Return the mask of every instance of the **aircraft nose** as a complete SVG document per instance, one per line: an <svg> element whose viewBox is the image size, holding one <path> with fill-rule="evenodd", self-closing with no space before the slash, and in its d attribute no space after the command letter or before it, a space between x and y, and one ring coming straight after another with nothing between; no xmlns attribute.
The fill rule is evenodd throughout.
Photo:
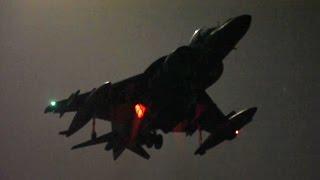
<svg viewBox="0 0 320 180"><path fill-rule="evenodd" d="M238 21L237 25L238 24L243 24L241 25L247 28L245 29L248 29L251 23L252 18L251 15L250 15L244 14L246 15L242 15L235 18L234 21Z"/></svg>
<svg viewBox="0 0 320 180"><path fill-rule="evenodd" d="M204 39L205 46L209 47L218 51L227 53L234 49L236 45L243 36L245 35L249 28L252 20L251 15L244 14L230 19L228 20L220 26L211 29L208 34L205 35Z"/></svg>
<svg viewBox="0 0 320 180"><path fill-rule="evenodd" d="M242 22L246 22L250 23L252 18L251 19L251 15L245 14L243 15L239 15L241 16L236 17L236 19L240 19Z"/></svg>
<svg viewBox="0 0 320 180"><path fill-rule="evenodd" d="M253 107L249 109L248 108L248 113L250 117L253 117L257 111L258 108L257 107Z"/></svg>
<svg viewBox="0 0 320 180"><path fill-rule="evenodd" d="M219 32L223 38L224 41L228 41L230 45L231 44L235 44L245 35L248 30L251 23L251 19L252 19L250 15L242 15L231 19L221 26Z"/></svg>
<svg viewBox="0 0 320 180"><path fill-rule="evenodd" d="M232 29L238 29L236 30L243 32L241 33L245 33L248 29L251 23L251 19L252 19L250 15L242 15L237 17L236 17L229 22L227 26L229 26L231 30Z"/></svg>

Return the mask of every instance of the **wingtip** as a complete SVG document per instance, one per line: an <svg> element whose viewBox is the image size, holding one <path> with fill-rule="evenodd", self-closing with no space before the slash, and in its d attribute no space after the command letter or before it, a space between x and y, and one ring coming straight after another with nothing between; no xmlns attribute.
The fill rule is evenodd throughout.
<svg viewBox="0 0 320 180"><path fill-rule="evenodd" d="M150 159L150 154L149 156L144 159L148 160Z"/></svg>
<svg viewBox="0 0 320 180"><path fill-rule="evenodd" d="M204 155L206 151L200 150L200 148L198 148L194 153L194 155L199 155L200 156Z"/></svg>
<svg viewBox="0 0 320 180"><path fill-rule="evenodd" d="M69 137L71 135L68 130L64 130L66 131L61 131L60 130L59 135L64 135L62 136Z"/></svg>
<svg viewBox="0 0 320 180"><path fill-rule="evenodd" d="M119 156L113 156L113 160L116 161L117 160Z"/></svg>
<svg viewBox="0 0 320 180"><path fill-rule="evenodd" d="M79 149L81 147L77 145L75 145L71 147L71 150Z"/></svg>

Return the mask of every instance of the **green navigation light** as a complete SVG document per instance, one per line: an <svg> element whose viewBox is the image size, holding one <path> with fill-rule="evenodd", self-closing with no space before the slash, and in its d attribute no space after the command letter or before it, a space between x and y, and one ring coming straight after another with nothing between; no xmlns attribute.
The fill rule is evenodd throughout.
<svg viewBox="0 0 320 180"><path fill-rule="evenodd" d="M56 102L55 101L51 101L50 104L52 106L56 106Z"/></svg>

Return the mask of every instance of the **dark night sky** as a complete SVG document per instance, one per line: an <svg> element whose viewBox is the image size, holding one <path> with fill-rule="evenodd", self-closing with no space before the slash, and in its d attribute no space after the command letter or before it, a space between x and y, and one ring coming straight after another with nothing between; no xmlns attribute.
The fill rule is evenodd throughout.
<svg viewBox="0 0 320 180"><path fill-rule="evenodd" d="M320 179L319 105L319 61L320 3L315 0L270 0L262 1L241 0L233 1L227 0L208 1L164 0L157 2L145 1L93 0L0 0L0 7L0 132L0 179L269 179ZM66 129L72 117L71 113L60 120L56 116L43 114L43 110L51 98L63 98L78 89L86 91L108 80L115 82L141 72L157 58L188 42L189 38L197 27L213 25L240 14L251 14L253 18L251 29L238 45L238 50L232 52L225 60L225 71L220 81L208 89L209 94L225 113L253 106L259 107L255 120L247 126L238 139L225 143L210 151L203 157L193 156L194 151L198 147L197 136L186 138L182 135L166 135L163 148L159 151L149 150L152 157L147 161L126 150L117 162L112 160L112 153L103 151L103 145L76 151L70 151L71 146L88 138L90 134L90 127L88 126L69 139L59 136L58 131ZM110 125L104 122L99 122L99 132L109 131Z"/></svg>

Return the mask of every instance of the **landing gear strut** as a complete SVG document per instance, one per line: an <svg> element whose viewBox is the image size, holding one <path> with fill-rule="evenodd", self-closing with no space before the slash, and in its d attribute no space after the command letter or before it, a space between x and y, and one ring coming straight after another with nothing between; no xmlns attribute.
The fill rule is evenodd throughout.
<svg viewBox="0 0 320 180"><path fill-rule="evenodd" d="M96 131L95 130L95 118L93 118L92 125L92 129L91 138L92 140L96 139L97 135Z"/></svg>
<svg viewBox="0 0 320 180"><path fill-rule="evenodd" d="M197 126L199 133L199 145L203 144L202 143L202 130L200 125L198 123L198 128Z"/></svg>

